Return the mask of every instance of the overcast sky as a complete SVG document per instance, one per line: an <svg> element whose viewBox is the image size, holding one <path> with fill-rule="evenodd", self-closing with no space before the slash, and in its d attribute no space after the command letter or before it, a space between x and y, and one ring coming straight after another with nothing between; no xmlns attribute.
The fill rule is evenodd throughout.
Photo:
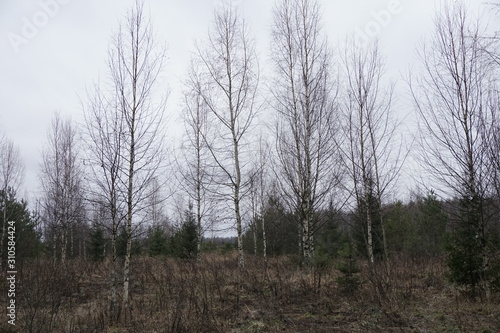
<svg viewBox="0 0 500 333"><path fill-rule="evenodd" d="M111 35L132 5L132 0L0 0L0 130L19 147L26 167L26 175L21 196L27 196L33 199L39 185L37 176L41 160L41 152L52 116L56 110L78 122L82 121L82 112L79 99L85 97L85 89L101 76L105 76L105 68L108 43ZM322 7L324 28L334 48L350 33L369 38L374 32L378 32L387 61L388 74L395 80L415 60L415 49L431 30L433 13L439 2L432 0L322 0ZM171 92L168 109L173 114L178 113L180 83L193 47L194 39L203 40L211 21L214 7L221 4L221 0L146 0L146 10L151 13L155 30L168 46L168 58L163 79ZM255 37L262 63L269 59L268 48L273 0L232 0L233 5L240 7ZM472 8L485 8L481 1L469 1Z"/></svg>

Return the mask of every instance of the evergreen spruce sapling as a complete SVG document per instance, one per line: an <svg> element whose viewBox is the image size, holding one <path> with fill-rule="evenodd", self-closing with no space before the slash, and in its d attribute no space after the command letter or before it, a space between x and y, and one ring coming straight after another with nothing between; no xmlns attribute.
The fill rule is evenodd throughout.
<svg viewBox="0 0 500 333"><path fill-rule="evenodd" d="M30 258L37 257L41 252L42 246L40 233L37 229L38 217L35 213L30 213L27 202L24 200L19 200L12 189L10 188L6 191L0 190L0 222L3 223L3 219L5 215L6 222L12 221L15 222L16 254L16 259L21 260L25 258ZM7 227L6 229L5 235L0 235L0 237L4 237L3 250L4 257L0 259L5 263L7 258L8 238ZM4 208L6 210L4 216ZM5 202L5 208L3 205Z"/></svg>
<svg viewBox="0 0 500 333"><path fill-rule="evenodd" d="M198 249L197 245L198 235L196 221L194 214L192 210L192 204L190 204L189 209L185 211L184 216L184 220L179 230L175 234L172 238L172 244L174 255L182 259L189 259L196 258Z"/></svg>
<svg viewBox="0 0 500 333"><path fill-rule="evenodd" d="M357 275L360 271L360 270L356 262L355 251L351 240L349 239L338 252L339 255L343 260L336 265L337 269L341 272L341 276L337 277L336 280L342 292L347 294L355 292L359 290L360 285L360 281Z"/></svg>
<svg viewBox="0 0 500 333"><path fill-rule="evenodd" d="M481 294L484 290L480 289L486 286L482 283L487 283L486 278L487 273L485 260L486 242L482 227L482 201L476 194L475 196L463 197L460 201L461 214L460 219L453 233L448 241L447 248L447 261L450 271L448 276L450 281L463 288L464 293L469 297L474 298Z"/></svg>
<svg viewBox="0 0 500 333"><path fill-rule="evenodd" d="M159 227L153 227L150 233L149 242L149 246L148 251L150 256L155 257L153 256L167 255L169 251L168 244L168 240L163 230Z"/></svg>
<svg viewBox="0 0 500 333"><path fill-rule="evenodd" d="M105 252L106 240L103 229L97 225L94 225L90 233L89 238L89 242L88 247L89 257L94 261L102 261L105 256Z"/></svg>

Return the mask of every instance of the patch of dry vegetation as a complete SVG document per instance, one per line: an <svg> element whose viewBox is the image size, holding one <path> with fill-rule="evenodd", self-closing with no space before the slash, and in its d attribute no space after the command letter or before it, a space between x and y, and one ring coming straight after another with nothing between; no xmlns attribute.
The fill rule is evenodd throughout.
<svg viewBox="0 0 500 333"><path fill-rule="evenodd" d="M321 270L298 268L288 257L272 258L266 266L261 258L248 257L241 281L238 276L236 254L220 255L210 254L204 256L200 263L167 258L136 257L132 262L131 312L132 320L127 324L111 322L109 317L110 273L110 262L96 263L81 261L70 261L63 265L54 266L50 261L25 262L19 275L17 331L30 332L283 332L500 332L500 301L499 297L484 301L468 301L446 283L444 266L441 262L429 260L417 262L401 258L394 259L389 268L381 267L377 279L370 278L367 264L361 264L361 288L357 293L343 294L336 281L339 274L332 263ZM383 295L374 292L374 283L380 284ZM2 320L0 331L8 331L6 320ZM4 291L6 282L2 279Z"/></svg>

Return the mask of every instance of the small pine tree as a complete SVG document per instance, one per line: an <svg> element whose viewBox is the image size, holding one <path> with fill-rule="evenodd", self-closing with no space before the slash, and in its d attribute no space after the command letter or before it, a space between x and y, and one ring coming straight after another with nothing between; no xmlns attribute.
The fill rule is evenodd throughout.
<svg viewBox="0 0 500 333"><path fill-rule="evenodd" d="M120 257L124 257L126 252L127 241L127 237L126 228L122 226L116 240L116 244L117 256ZM132 249L131 253L132 255L136 255L141 253L141 244L137 239L133 238L132 241Z"/></svg>
<svg viewBox="0 0 500 333"><path fill-rule="evenodd" d="M341 241L342 235L339 229L340 212L336 211L333 207L333 203L330 203L328 210L318 213L318 219L321 220L319 232L318 232L315 240L316 242L316 248L319 254L326 255L332 258L337 256L339 250L341 249L342 245Z"/></svg>
<svg viewBox="0 0 500 333"><path fill-rule="evenodd" d="M360 270L356 262L355 254L355 250L352 244L352 240L348 240L338 252L339 256L343 260L336 265L342 276L337 277L336 280L342 292L349 294L358 291L360 286L360 282L359 278L357 274Z"/></svg>
<svg viewBox="0 0 500 333"><path fill-rule="evenodd" d="M445 237L446 237L446 227L448 219L447 215L443 211L441 202L437 198L433 190L428 195L419 202L420 218L418 229L420 247L422 247L422 251L427 257L432 256L438 256L443 253Z"/></svg>
<svg viewBox="0 0 500 333"><path fill-rule="evenodd" d="M153 227L150 233L149 242L149 246L148 251L150 256L154 256L167 255L168 253L168 240L166 236L164 230L159 227Z"/></svg>
<svg viewBox="0 0 500 333"><path fill-rule="evenodd" d="M482 202L478 196L463 197L460 201L461 214L460 219L456 227L447 244L447 262L450 270L449 275L450 281L463 288L466 295L474 298L480 294L483 282L486 282L486 264L484 260L486 248L486 242L482 228Z"/></svg>
<svg viewBox="0 0 500 333"><path fill-rule="evenodd" d="M88 250L88 254L91 260L96 261L102 261L105 256L105 249L106 241L103 229L95 224L90 233L89 237Z"/></svg>
<svg viewBox="0 0 500 333"><path fill-rule="evenodd" d="M197 257L197 242L198 238L197 227L194 214L192 211L192 205L189 206L190 209L185 212L184 216L184 220L179 230L175 234L172 239L173 254L178 257L182 259L191 259Z"/></svg>
<svg viewBox="0 0 500 333"><path fill-rule="evenodd" d="M36 257L41 254L42 249L41 234L38 229L39 217L36 213L30 213L26 200L19 200L13 191L10 187L7 191L0 190L0 225L11 221L15 223L16 249L16 259L19 260ZM4 255L1 259L5 265L7 259L8 239L8 231L6 227L6 233L2 235L0 226L0 237L4 237L3 248L0 252ZM3 221L5 212L6 221ZM6 206L3 206L4 198Z"/></svg>

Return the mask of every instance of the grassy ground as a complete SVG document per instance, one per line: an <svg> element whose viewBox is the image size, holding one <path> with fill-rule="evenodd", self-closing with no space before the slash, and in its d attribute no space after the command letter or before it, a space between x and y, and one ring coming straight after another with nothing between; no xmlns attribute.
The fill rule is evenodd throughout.
<svg viewBox="0 0 500 333"><path fill-rule="evenodd" d="M110 277L110 264L73 261L55 267L47 261L25 262L19 271L16 300L17 306L16 332L247 332L500 332L500 299L496 296L489 300L468 300L446 283L444 266L439 262L429 261L416 262L403 259L394 259L389 267L380 268L377 278L373 278L366 266L362 264L360 273L361 287L357 292L343 293L335 280L339 273L332 264L320 270L298 268L287 258L272 258L266 267L260 258L248 257L240 279L234 254L220 255L211 254L205 256L199 265L168 258L135 257L132 262L131 319L128 323L111 323L109 313ZM5 316L0 325L0 331L8 332L7 320ZM4 277L1 283L4 291L7 285Z"/></svg>

